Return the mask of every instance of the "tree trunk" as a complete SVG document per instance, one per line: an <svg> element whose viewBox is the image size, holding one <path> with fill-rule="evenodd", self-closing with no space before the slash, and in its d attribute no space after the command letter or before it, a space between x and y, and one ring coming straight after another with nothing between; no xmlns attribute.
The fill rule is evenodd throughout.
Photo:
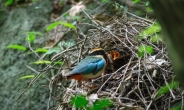
<svg viewBox="0 0 184 110"><path fill-rule="evenodd" d="M155 12L155 14L158 20L162 27L163 31L163 36L165 41L168 48L169 54L173 64L175 73L176 73L182 87L184 87L184 1L182 0L150 0L150 3Z"/></svg>

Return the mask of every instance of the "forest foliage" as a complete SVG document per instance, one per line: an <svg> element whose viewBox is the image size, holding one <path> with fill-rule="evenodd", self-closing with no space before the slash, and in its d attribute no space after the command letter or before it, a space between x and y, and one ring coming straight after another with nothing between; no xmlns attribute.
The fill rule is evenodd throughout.
<svg viewBox="0 0 184 110"><path fill-rule="evenodd" d="M161 27L154 17L146 15L147 13L154 12L150 6L148 0L130 0L135 6L130 8L128 4L121 4L117 2L113 2L108 0L101 0L99 4L104 5L111 4L116 13L113 16L111 12L106 18L110 16L110 24L116 23L125 28L122 32L124 36L123 37L115 38L120 34L116 31L119 27L108 25L102 20L97 19L98 16L104 19L102 14L98 14L96 18L90 18L82 8L74 17L69 14L70 10L62 15L61 13L57 14L55 20L45 26L45 32L30 31L24 32L26 45L20 44L10 44L5 47L11 51L15 50L27 55L32 54L38 57L31 62L29 62L29 69L35 72L34 74L27 73L18 78L20 80L26 80L31 79L29 85L23 90L19 91L20 95L17 99L19 100L26 92L29 89L41 78L41 80L49 79L50 84L47 84L49 90L48 94L49 94L47 109L51 107L58 109L61 108L65 108L65 109L74 107L76 108L88 110L101 110L109 108L123 107L127 109L134 109L138 110L147 109L154 109L154 107L160 108L164 108L163 106L158 103L164 100L169 96L175 103L165 108L175 110L181 108L181 97L179 93L179 83L174 80L174 76L172 71L171 64L166 51L164 41L163 43L161 32ZM108 76L105 82L115 88L114 96L113 94L103 95L109 90L103 90L102 96L99 95L97 90L91 92L92 99L84 92L79 91L73 87L76 87L81 90L82 88L77 86L74 84L72 88L73 93L68 95L67 90L69 85L68 81L61 78L60 73L61 67L64 66L67 56L71 56L80 52L78 50L85 47L91 41L96 39L89 37L92 33L88 29L86 34L85 26L80 28L80 24L84 23L92 25L91 29L97 29L96 31L92 30L97 36L99 31L104 34L104 38L98 38L101 44L101 39L110 43L103 47L110 51L114 49L112 45L118 44L119 47L123 46L123 51L117 51L120 53L120 57L126 58L125 56L121 56L121 52L126 51L129 61L123 61L124 65L117 64L117 68L114 72L110 72L109 75L124 72L124 74L129 73L130 75L125 75L115 76L123 79L124 80L117 79L121 84L114 86L113 84L113 77L110 81ZM116 14L124 15L128 15L127 12L135 14L138 21L135 20L126 22L122 21L117 21ZM59 33L61 38L47 40L45 45L43 44L38 46L35 42L41 37L52 35L53 33L56 37ZM68 0L61 1L55 4L55 8L56 12L62 10ZM17 0L7 0L4 5L7 7L17 4ZM137 75L130 72L131 68L135 68L138 70ZM134 23L142 25L140 30L134 28ZM39 65L42 69L37 71L36 68L32 68L31 65ZM138 6L144 7L145 10L139 10L135 7ZM55 101L52 97L58 97L57 103L50 103ZM74 56L72 60L81 59L81 57ZM65 85L55 79L59 80L61 79L65 81ZM110 38L106 40L105 38L105 34L110 36ZM177 95L179 97L179 101L174 100ZM79 1L77 2L74 1L73 5L78 5ZM122 98L119 102L116 95ZM132 100L127 102L127 99L123 100L124 97ZM141 75L144 73L152 74L150 76L146 76L149 74ZM63 87L65 92L59 92ZM142 100L148 100L149 103L146 103ZM73 50L74 50L72 54L67 52ZM122 94L127 92L130 96ZM154 77L154 71L160 71L156 73ZM133 86L128 89L127 85ZM131 29L127 28L131 24ZM123 38L125 42L120 42ZM81 47L76 49L72 47ZM133 84L132 81L138 82ZM84 48L82 53L86 51ZM132 102L132 105L127 104ZM61 103L59 99L63 100ZM137 102L132 101L133 100L137 100ZM58 95L61 93L63 96ZM93 1L95 5L98 5ZM83 5L89 5L87 3ZM110 30L106 29L110 27ZM113 29L113 35L111 32ZM84 43L83 40L87 40ZM110 42L114 40L114 43ZM161 79L157 77L163 77ZM31 2L36 2L35 0ZM118 50L117 46L116 50ZM62 53L66 52L66 54ZM124 68L124 70L120 69Z"/></svg>

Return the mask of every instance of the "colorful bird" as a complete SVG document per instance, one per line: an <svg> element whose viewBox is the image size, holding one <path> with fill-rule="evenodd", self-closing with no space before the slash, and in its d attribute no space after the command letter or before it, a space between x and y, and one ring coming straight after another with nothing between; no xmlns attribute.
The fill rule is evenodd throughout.
<svg viewBox="0 0 184 110"><path fill-rule="evenodd" d="M82 81L91 81L89 80L97 78L103 74L101 73L104 73L106 65L106 52L101 48L96 48L92 50L87 57L82 60L77 66L75 66L73 70L63 75L65 78L69 79L73 79L77 80L79 84L82 84L81 80Z"/></svg>

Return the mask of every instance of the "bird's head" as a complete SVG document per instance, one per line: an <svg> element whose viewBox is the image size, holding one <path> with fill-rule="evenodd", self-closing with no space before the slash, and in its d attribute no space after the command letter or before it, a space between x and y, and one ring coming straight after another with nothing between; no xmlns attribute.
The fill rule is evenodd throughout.
<svg viewBox="0 0 184 110"><path fill-rule="evenodd" d="M101 56L105 58L106 57L106 53L104 49L100 48L96 48L92 49L89 53L88 56Z"/></svg>

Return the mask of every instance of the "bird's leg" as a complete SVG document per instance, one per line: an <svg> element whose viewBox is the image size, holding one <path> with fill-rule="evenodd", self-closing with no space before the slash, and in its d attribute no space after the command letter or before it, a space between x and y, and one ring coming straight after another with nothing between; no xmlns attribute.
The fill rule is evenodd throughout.
<svg viewBox="0 0 184 110"><path fill-rule="evenodd" d="M106 73L105 70L103 74L102 72L102 80L100 81L104 82L105 81L105 77Z"/></svg>

